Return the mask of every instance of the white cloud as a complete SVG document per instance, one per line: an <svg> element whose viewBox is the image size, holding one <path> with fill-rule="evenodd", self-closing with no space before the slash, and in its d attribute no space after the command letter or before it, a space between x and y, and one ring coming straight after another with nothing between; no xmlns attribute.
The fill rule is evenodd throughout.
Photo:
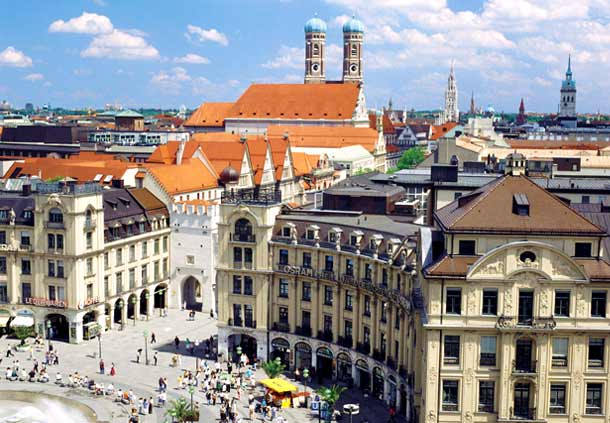
<svg viewBox="0 0 610 423"><path fill-rule="evenodd" d="M176 57L173 61L176 63L191 64L209 64L210 60L207 58L196 54L190 53L189 53L184 56L180 57Z"/></svg>
<svg viewBox="0 0 610 423"><path fill-rule="evenodd" d="M104 58L135 60L158 59L160 56L158 50L147 42L143 37L130 34L121 30L114 29L111 33L99 35L94 38L86 49L81 52L81 57Z"/></svg>
<svg viewBox="0 0 610 423"><path fill-rule="evenodd" d="M103 15L93 13L83 12L83 14L77 17L69 19L68 21L58 20L54 21L49 27L49 32L79 33L80 34L104 34L111 33L114 28L109 18Z"/></svg>
<svg viewBox="0 0 610 423"><path fill-rule="evenodd" d="M213 28L207 29L202 28L188 23L187 28L187 32L185 35L190 39L193 37L202 42L209 41L218 43L226 47L229 43L228 39L226 35Z"/></svg>
<svg viewBox="0 0 610 423"><path fill-rule="evenodd" d="M150 82L155 86L165 93L173 95L177 95L180 94L184 82L193 80L184 68L180 67L175 67L167 71L163 70L153 75Z"/></svg>
<svg viewBox="0 0 610 423"><path fill-rule="evenodd" d="M40 73L32 73L27 75L23 78L23 79L31 82L44 80L44 75Z"/></svg>
<svg viewBox="0 0 610 423"><path fill-rule="evenodd" d="M32 66L32 59L24 54L22 51L16 50L14 47L10 46L0 53L0 66L23 67L28 67Z"/></svg>
<svg viewBox="0 0 610 423"><path fill-rule="evenodd" d="M549 87L553 85L553 83L547 79L540 77L535 77L534 80L535 83L541 86L545 87Z"/></svg>

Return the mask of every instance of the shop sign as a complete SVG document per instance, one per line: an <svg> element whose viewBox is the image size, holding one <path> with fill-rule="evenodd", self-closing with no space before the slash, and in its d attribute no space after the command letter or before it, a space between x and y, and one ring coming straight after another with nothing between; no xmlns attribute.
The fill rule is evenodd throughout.
<svg viewBox="0 0 610 423"><path fill-rule="evenodd" d="M317 277L316 273L312 268L308 268L296 266L288 265L283 265L278 268L280 272L292 275L312 277Z"/></svg>
<svg viewBox="0 0 610 423"><path fill-rule="evenodd" d="M63 308L67 308L67 302L64 300L51 300L43 298L37 298L31 297L25 299L25 304L42 307Z"/></svg>
<svg viewBox="0 0 610 423"><path fill-rule="evenodd" d="M95 298L88 298L77 307L80 309L82 309L89 306L94 305L99 303L99 298L97 297L93 297Z"/></svg>

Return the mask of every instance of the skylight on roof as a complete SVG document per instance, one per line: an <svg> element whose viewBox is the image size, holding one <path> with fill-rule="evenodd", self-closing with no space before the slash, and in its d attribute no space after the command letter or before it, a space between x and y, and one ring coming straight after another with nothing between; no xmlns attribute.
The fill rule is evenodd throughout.
<svg viewBox="0 0 610 423"><path fill-rule="evenodd" d="M106 175L106 176L103 181L104 183L108 183L112 180L113 176L111 175Z"/></svg>
<svg viewBox="0 0 610 423"><path fill-rule="evenodd" d="M102 179L103 175L104 174L96 174L93 180L96 182L98 182Z"/></svg>

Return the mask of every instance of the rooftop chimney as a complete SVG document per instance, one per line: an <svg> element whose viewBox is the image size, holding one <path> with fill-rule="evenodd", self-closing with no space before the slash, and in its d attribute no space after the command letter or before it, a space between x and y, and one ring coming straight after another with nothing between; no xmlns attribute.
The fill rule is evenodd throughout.
<svg viewBox="0 0 610 423"><path fill-rule="evenodd" d="M183 157L184 151L184 147L185 141L181 141L179 144L176 156L176 164L179 165L181 164Z"/></svg>

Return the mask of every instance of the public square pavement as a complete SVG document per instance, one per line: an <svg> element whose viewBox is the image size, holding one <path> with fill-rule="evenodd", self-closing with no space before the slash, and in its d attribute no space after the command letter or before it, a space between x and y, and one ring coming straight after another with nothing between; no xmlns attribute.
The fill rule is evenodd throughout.
<svg viewBox="0 0 610 423"><path fill-rule="evenodd" d="M93 339L78 345L52 341L54 349L59 355L59 366L49 366L48 372L52 382L58 370L65 378L76 371L106 385L112 382L116 388L132 389L137 396L156 399L159 377L166 377L168 381L168 401L182 396L190 400L188 391L177 389L177 378L181 370L170 366L170 360L175 351L173 342L176 335L182 340L202 341L217 333L215 320L210 318L207 314L197 313L195 320L188 320L188 311L169 310L167 317L156 317L148 321L137 321L134 327L133 320L121 330L113 330L103 333L101 341L102 357L105 361L106 375L99 375L98 340ZM99 422L127 422L129 410L127 406L116 403L109 398L95 396L83 389L62 388L51 383L8 382L1 374L0 379L0 389L29 390L76 399L90 406L97 413ZM336 408L347 403L360 403L361 414L353 417L353 423L384 423L388 421L388 408L380 401L369 397L365 399L358 389L350 389L343 394ZM5 358L5 352L9 345L17 344L18 340L5 337L0 338L1 369L6 369L16 358L28 371L32 365L28 353L15 352L15 357ZM304 408L282 410L282 414L288 422L317 422L319 418ZM196 357L204 360L201 346L191 357L182 343L179 352L182 356L180 368L195 371ZM147 423L172 421L166 414L166 408L155 408L154 414L141 416L139 421ZM204 405L201 409L204 422L219 422L219 406ZM143 351L140 362L136 363L137 350L145 347L144 330L148 331L148 352L150 365L146 365ZM242 393L239 410L243 422L248 422L247 393ZM42 364L47 344L46 340L44 347L35 351L34 357ZM194 400L204 404L204 398L198 389L194 395ZM263 388L258 384L254 394L256 398L263 396ZM154 351L158 352L158 366L152 365ZM108 374L113 362L117 375L113 377ZM155 332L157 344L150 344L150 335ZM264 373L259 369L256 374L257 381L264 378ZM287 377L302 390L303 385ZM309 392L318 385L308 385ZM342 421L350 422L348 415ZM263 421L257 416L255 422Z"/></svg>

